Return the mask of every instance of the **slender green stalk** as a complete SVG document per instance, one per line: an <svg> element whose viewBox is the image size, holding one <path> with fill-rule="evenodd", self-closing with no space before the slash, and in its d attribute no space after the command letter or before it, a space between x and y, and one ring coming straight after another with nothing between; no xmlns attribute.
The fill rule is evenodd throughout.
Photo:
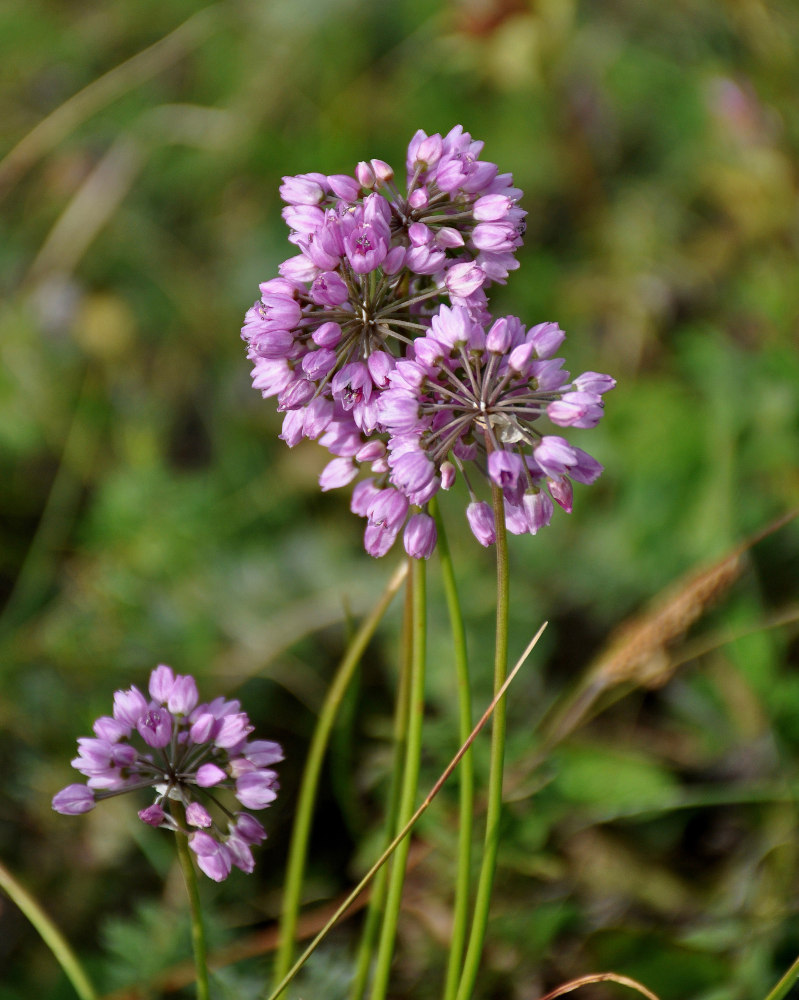
<svg viewBox="0 0 799 1000"><path fill-rule="evenodd" d="M506 720L506 707L504 701L498 704L493 717L485 834L482 862L478 880L471 931L456 1000L467 1000L472 995L483 950L498 852L501 812ZM502 491L492 483L492 495L495 521L497 573L497 599L494 678L494 692L501 690L507 675L509 581L507 540Z"/></svg>
<svg viewBox="0 0 799 1000"><path fill-rule="evenodd" d="M459 774L459 829L458 856L452 930L444 994L444 1000L454 1000L460 976L467 932L470 895L471 846L473 823L474 788L474 765L472 753L467 751L462 758ZM458 595L453 565L444 524L434 497L430 502L430 509L436 521L437 533L437 544L451 627L458 692L459 718L459 741L462 745L467 740L472 727L471 692L464 622Z"/></svg>
<svg viewBox="0 0 799 1000"><path fill-rule="evenodd" d="M205 934L196 871L188 843L188 837L177 831L176 836L178 856L186 885L190 906L192 943L196 973L196 988L197 1000L209 1000L210 994Z"/></svg>
<svg viewBox="0 0 799 1000"><path fill-rule="evenodd" d="M768 994L765 1000L783 1000L790 990L799 980L799 956L779 981Z"/></svg>
<svg viewBox="0 0 799 1000"><path fill-rule="evenodd" d="M372 879L408 835L455 769L501 701L512 681L537 643L546 626L546 621L533 638L463 745L459 749L444 771L437 780L424 800L386 849L336 910L267 999L275 1000L293 980L304 964L326 937L330 931L346 913Z"/></svg>
<svg viewBox="0 0 799 1000"><path fill-rule="evenodd" d="M421 758L426 656L426 562L422 559L411 559L413 616L408 725L405 764L397 823L404 828L414 812ZM383 1000L386 994L394 948L410 840L403 840L397 849L388 879L388 889L380 937L378 943L371 994L372 1000Z"/></svg>
<svg viewBox="0 0 799 1000"><path fill-rule="evenodd" d="M406 592L403 644L403 658L401 662L393 728L393 763L384 830L384 848L388 847L397 831L397 827L410 710L409 691L411 667L413 615L411 578L409 576ZM349 1000L362 1000L366 990L375 952L375 947L385 900L389 867L383 865L376 874L359 945L355 974L351 987Z"/></svg>
<svg viewBox="0 0 799 1000"><path fill-rule="evenodd" d="M97 994L79 960L59 930L33 897L16 879L1 862L0 864L0 887L26 916L60 965L81 1000L97 1000Z"/></svg>
<svg viewBox="0 0 799 1000"><path fill-rule="evenodd" d="M404 561L392 577L374 609L354 636L340 664L323 704L310 746L300 788L288 859L280 928L280 943L275 961L274 982L279 982L285 977L292 961L301 897L307 850L320 773L331 731L345 693L366 646L407 574L407 565Z"/></svg>

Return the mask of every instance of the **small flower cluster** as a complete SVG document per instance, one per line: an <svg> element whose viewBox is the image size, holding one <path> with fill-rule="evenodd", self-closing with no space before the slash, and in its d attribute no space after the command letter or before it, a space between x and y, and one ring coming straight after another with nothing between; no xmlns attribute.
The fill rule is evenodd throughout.
<svg viewBox="0 0 799 1000"><path fill-rule="evenodd" d="M561 361L550 356L564 338L556 324L542 324L527 333L513 316L492 325L485 289L519 266L515 254L522 242L524 211L517 205L521 193L495 164L480 159L483 147L458 125L444 137L418 131L408 146L406 193L396 187L393 169L381 159L359 163L353 176L310 173L282 179L283 215L300 252L280 265L280 276L260 285L261 299L248 311L242 332L253 367L253 384L265 397L274 396L285 415L281 436L292 447L304 437L316 439L335 456L319 477L322 490L346 486L366 464L374 475L354 488L352 510L368 519L364 547L375 557L386 553L403 527L406 552L416 557L428 557L436 544L434 522L422 508L439 487L448 488L465 460L474 460L490 480L503 488L510 531L537 531L552 516L552 499L571 510L571 480L593 482L602 467L558 436L543 436L534 423L541 415L562 426L594 427L602 412L601 394L615 384L610 377L588 373L570 383ZM493 542L492 514L469 487L468 523L483 545Z"/></svg>
<svg viewBox="0 0 799 1000"><path fill-rule="evenodd" d="M155 789L155 802L137 813L144 823L186 833L200 869L216 882L227 878L233 865L248 873L255 867L251 847L263 842L267 835L260 822L246 811L231 812L216 798L219 790L228 789L246 809L262 810L275 800L279 786L273 765L284 758L279 744L269 741L247 739L253 728L238 701L220 697L201 705L194 677L174 674L168 666L160 665L150 674L149 700L135 687L115 693L112 716L99 717L92 726L95 736L78 739L78 756L70 763L89 780L69 785L55 795L51 804L57 812L71 816L89 812L100 799L147 787ZM223 829L201 800L216 805L225 817Z"/></svg>
<svg viewBox="0 0 799 1000"><path fill-rule="evenodd" d="M460 468L472 499L466 511L473 533L484 546L495 542L493 508L476 498L464 463L471 463L503 492L506 523L511 533L535 533L550 522L554 499L564 510L572 511L572 480L591 484L602 468L590 455L556 435L542 435L535 422L544 415L559 426L594 427L602 415L602 394L616 384L610 377L588 371L572 382L561 358L551 358L566 336L555 323L542 323L527 332L516 317L500 318L486 332L462 307L444 308L432 319L431 331L413 343L414 357L398 361L380 401L381 420L388 434L388 485L381 490L371 479L359 485L352 509L370 519L365 546L376 556L389 549L411 503L421 507L441 488L450 488ZM429 516L419 513L406 526L406 549L424 556L434 540L434 525Z"/></svg>

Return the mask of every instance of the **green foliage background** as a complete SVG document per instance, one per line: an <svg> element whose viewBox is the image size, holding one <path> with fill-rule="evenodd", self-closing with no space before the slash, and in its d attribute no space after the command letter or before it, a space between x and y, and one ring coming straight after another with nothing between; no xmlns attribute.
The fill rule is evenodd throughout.
<svg viewBox="0 0 799 1000"><path fill-rule="evenodd" d="M758 998L799 952L796 782L799 757L799 690L795 628L761 629L773 614L796 608L799 531L791 525L758 546L744 575L696 630L759 630L685 664L661 691L630 694L577 733L534 773L535 726L621 622L678 575L715 557L799 502L799 235L799 7L790 0L545 0L225 1L203 9L187 0L65 4L36 0L0 6L0 586L0 854L70 936L107 990L136 982L187 954L181 892L168 835L142 828L128 800L113 800L81 820L53 815L49 797L69 780L75 738L108 709L114 689L145 680L158 661L198 676L204 694L239 693L262 734L286 744L281 793L255 875L204 887L220 943L244 937L274 921L297 780L316 712L352 622L369 607L399 558L369 559L344 495L320 495L315 480L327 457L312 444L285 449L273 405L252 391L238 328L258 289L289 253L277 189L284 173L345 172L374 155L402 168L406 143L417 128L444 132L459 121L525 192L528 226L521 267L491 301L529 324L556 318L568 333L568 367L612 372L619 379L601 427L580 441L607 466L603 478L537 538L512 538L512 649L519 651L544 618L552 622L539 650L510 693L506 829L480 997L534 998L570 977L607 968L641 979L665 1000ZM396 608L370 651L331 752L313 847L308 906L342 892L373 855L386 777L399 612ZM456 828L455 791L447 790L419 829L422 858L410 876L392 996L435 997L441 986ZM461 494L443 498L468 616L477 709L489 700L493 596L493 559L467 533ZM0 999L68 997L71 992L25 919L0 898ZM424 770L430 784L455 749L455 701L445 616L433 560L432 661ZM356 920L316 959L297 997L343 997ZM269 966L263 956L226 973L254 995Z"/></svg>

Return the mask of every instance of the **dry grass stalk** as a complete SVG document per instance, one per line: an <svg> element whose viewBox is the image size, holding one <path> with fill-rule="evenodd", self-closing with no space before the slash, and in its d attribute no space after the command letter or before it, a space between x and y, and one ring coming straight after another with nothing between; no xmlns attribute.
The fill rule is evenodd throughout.
<svg viewBox="0 0 799 1000"><path fill-rule="evenodd" d="M544 996L539 1000L553 1000L586 985L604 982L613 982L631 988L650 1000L658 1000L657 996L642 984L629 977L611 972L606 972L587 975L571 981L562 985Z"/></svg>
<svg viewBox="0 0 799 1000"><path fill-rule="evenodd" d="M674 667L668 648L724 594L743 572L747 552L756 543L778 530L795 517L799 511L794 511L775 521L745 541L712 565L690 573L659 595L646 611L624 623L612 634L607 648L589 668L589 677L595 681L602 681L604 688L627 682L648 688L658 688L670 680Z"/></svg>
<svg viewBox="0 0 799 1000"><path fill-rule="evenodd" d="M604 692L623 684L652 689L662 686L671 678L681 660L672 656L670 648L730 587L743 572L747 551L762 539L774 533L795 518L799 511L793 511L771 523L759 532L751 536L713 564L688 574L660 594L645 611L622 624L612 634L606 647L589 666L584 678L549 726L545 744L550 747L573 731L584 719L597 700Z"/></svg>

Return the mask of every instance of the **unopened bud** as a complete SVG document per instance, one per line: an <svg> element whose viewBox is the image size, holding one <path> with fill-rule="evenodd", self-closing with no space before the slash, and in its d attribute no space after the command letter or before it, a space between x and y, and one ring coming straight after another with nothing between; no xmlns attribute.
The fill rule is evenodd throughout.
<svg viewBox="0 0 799 1000"><path fill-rule="evenodd" d="M389 164L382 160L378 159L371 159L371 166L379 186L387 183L393 180L394 174L393 168Z"/></svg>
<svg viewBox="0 0 799 1000"><path fill-rule="evenodd" d="M371 166L364 161L360 161L356 166L355 175L359 183L363 188L372 189L375 185L375 174Z"/></svg>

